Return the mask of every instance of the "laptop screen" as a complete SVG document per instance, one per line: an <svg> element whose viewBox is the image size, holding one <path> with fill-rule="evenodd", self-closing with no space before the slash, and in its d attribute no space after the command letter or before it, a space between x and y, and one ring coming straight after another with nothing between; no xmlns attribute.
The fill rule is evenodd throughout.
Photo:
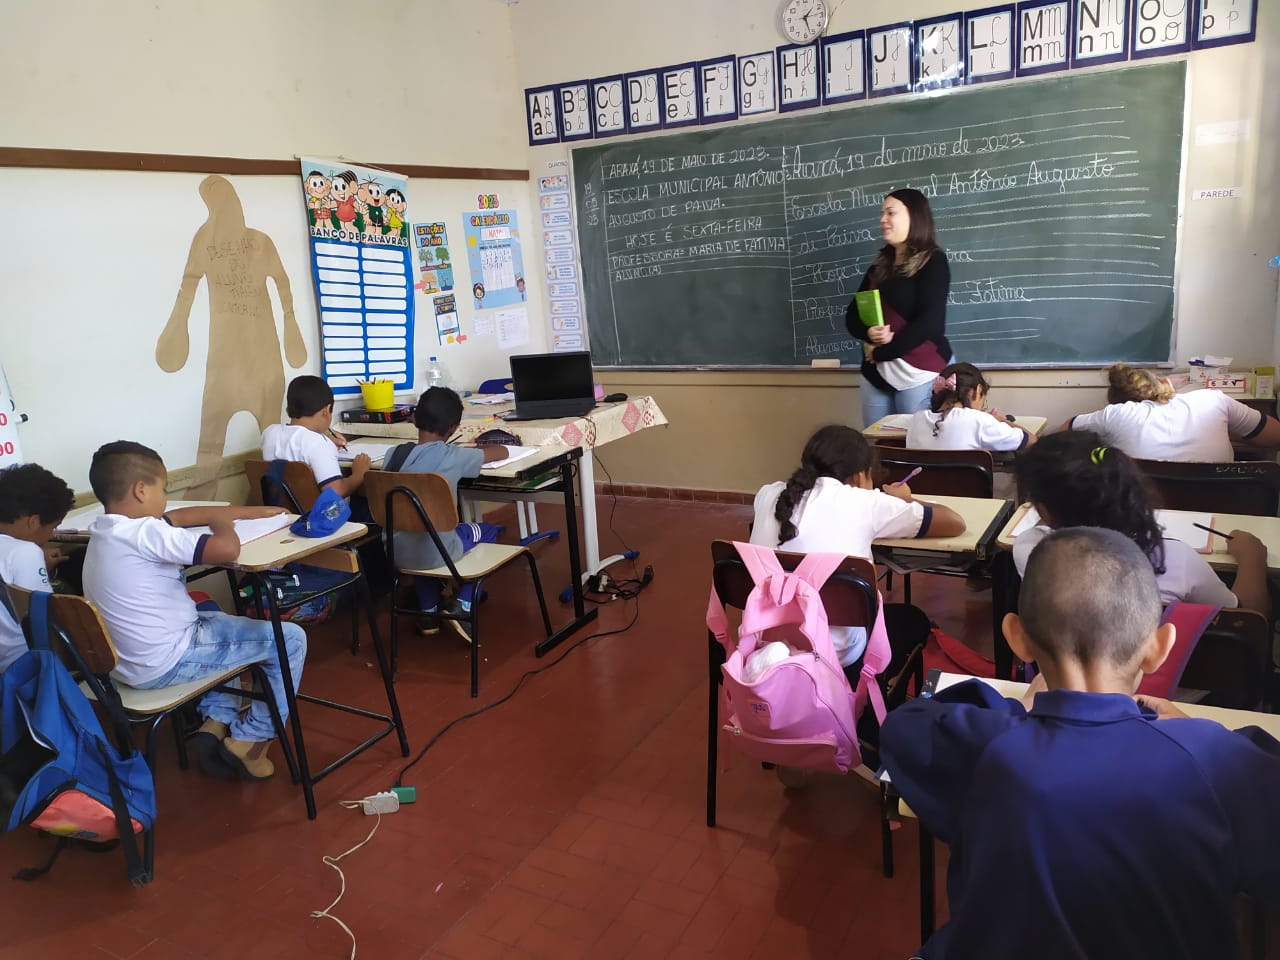
<svg viewBox="0 0 1280 960"><path fill-rule="evenodd" d="M517 404L542 401L592 399L595 394L590 351L529 355L519 355L509 357L513 391Z"/></svg>

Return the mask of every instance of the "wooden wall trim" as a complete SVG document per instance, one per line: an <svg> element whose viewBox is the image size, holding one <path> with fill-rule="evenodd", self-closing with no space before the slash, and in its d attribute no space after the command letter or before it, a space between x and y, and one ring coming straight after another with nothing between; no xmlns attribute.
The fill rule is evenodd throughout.
<svg viewBox="0 0 1280 960"><path fill-rule="evenodd" d="M42 148L0 147L0 167L131 171L138 172L176 172L242 175L301 175L298 159L283 160L120 152ZM380 162L359 164L386 169L413 178L479 180L530 180L528 169L512 169L422 165Z"/></svg>

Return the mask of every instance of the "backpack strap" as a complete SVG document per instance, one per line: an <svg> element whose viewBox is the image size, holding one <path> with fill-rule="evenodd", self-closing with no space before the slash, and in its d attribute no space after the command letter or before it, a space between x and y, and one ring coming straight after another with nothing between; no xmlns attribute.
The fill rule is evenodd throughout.
<svg viewBox="0 0 1280 960"><path fill-rule="evenodd" d="M1172 695L1180 681L1190 657L1207 628L1220 611L1221 606L1176 602L1167 607L1162 618L1162 623L1174 624L1176 633L1174 644L1163 664L1154 672L1143 677L1135 693L1167 699Z"/></svg>
<svg viewBox="0 0 1280 960"><path fill-rule="evenodd" d="M49 637L48 609L50 594L43 591L33 591L31 595L29 614L30 637L29 641L32 650L50 650Z"/></svg>
<svg viewBox="0 0 1280 960"><path fill-rule="evenodd" d="M121 846L126 862L127 876L133 886L140 886L150 882L151 877L140 857L132 820L115 767L115 759L112 752L102 740L95 738L99 750L102 755L109 782L109 790L112 810L116 823Z"/></svg>
<svg viewBox="0 0 1280 960"><path fill-rule="evenodd" d="M890 665L892 654L885 624L883 599L877 590L877 611L875 621L869 633L857 684L854 693L854 718L858 720L869 701L878 724L883 724L887 711L884 698L878 677Z"/></svg>
<svg viewBox="0 0 1280 960"><path fill-rule="evenodd" d="M412 441L395 446L384 460L382 470L389 472L398 472L412 451L415 445Z"/></svg>
<svg viewBox="0 0 1280 960"><path fill-rule="evenodd" d="M264 480L269 482L264 484L263 497L265 506L284 506L281 502L281 493L284 481L284 473L286 466L286 461L280 457L271 461L269 468L264 476Z"/></svg>

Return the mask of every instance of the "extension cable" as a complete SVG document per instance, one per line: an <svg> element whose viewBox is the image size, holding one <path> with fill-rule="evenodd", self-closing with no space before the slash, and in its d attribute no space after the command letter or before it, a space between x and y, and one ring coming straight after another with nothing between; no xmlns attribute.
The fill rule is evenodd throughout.
<svg viewBox="0 0 1280 960"><path fill-rule="evenodd" d="M398 811L400 804L398 795L390 791L382 791L366 797L359 801L365 816L394 813Z"/></svg>

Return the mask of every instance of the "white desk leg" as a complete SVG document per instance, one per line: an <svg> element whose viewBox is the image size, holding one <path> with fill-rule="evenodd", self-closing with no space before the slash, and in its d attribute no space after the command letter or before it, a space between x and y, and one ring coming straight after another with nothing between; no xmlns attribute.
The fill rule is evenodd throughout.
<svg viewBox="0 0 1280 960"><path fill-rule="evenodd" d="M583 523L582 535L584 550L583 580L600 572L612 564L638 555L638 551L633 551L628 554L614 554L602 560L599 553L598 528L594 474L594 463L591 449L585 447L579 465L580 500L582 505Z"/></svg>

